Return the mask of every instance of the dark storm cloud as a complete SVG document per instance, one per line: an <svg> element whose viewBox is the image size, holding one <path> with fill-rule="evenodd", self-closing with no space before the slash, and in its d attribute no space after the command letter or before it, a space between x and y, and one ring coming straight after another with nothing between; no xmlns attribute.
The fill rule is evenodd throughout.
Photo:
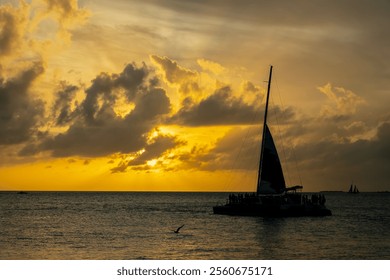
<svg viewBox="0 0 390 280"><path fill-rule="evenodd" d="M30 139L37 131L38 122L44 111L44 103L41 101L32 97L31 87L33 83L44 71L44 64L39 56L34 58L35 62L31 59L31 53L34 53L34 47L29 46L30 54L30 60L24 60L18 52L24 44L23 39L28 19L28 5L24 4L16 7L9 3L0 5L0 145L9 145L22 143ZM17 62L13 61L15 54L19 54ZM10 75L9 68L13 70Z"/></svg>
<svg viewBox="0 0 390 280"><path fill-rule="evenodd" d="M53 116L55 120L56 125L61 126L67 125L71 121L73 117L71 108L74 101L75 95L79 88L77 86L65 84L67 83L65 82L60 83L60 88L56 94L56 99L53 106L52 111Z"/></svg>
<svg viewBox="0 0 390 280"><path fill-rule="evenodd" d="M309 182L314 182L319 179L323 186L327 186L335 188L340 187L340 181L346 185L353 181L372 189L372 187L387 187L390 179L388 168L390 165L390 123L385 123L378 127L376 138L369 140L359 140L355 142L347 142L337 143L330 141L323 141L308 143L304 145L300 145L295 148L296 156L300 161L300 169L305 172L304 176L308 179Z"/></svg>
<svg viewBox="0 0 390 280"><path fill-rule="evenodd" d="M29 94L29 89L33 81L44 71L42 66L40 63L36 63L28 69L23 71L16 77L5 80L0 76L0 145L7 145L21 143L29 139L36 131L36 127L38 120L42 115L44 110L42 102L33 98Z"/></svg>
<svg viewBox="0 0 390 280"><path fill-rule="evenodd" d="M103 156L118 152L125 153L134 152L142 148L146 141L146 140L142 135L148 131L148 127L144 125L136 127L130 123L127 126L125 122L118 119L112 119L104 124L105 125L96 126L79 123L73 124L65 133L61 133L51 138L45 140L39 147L40 150L46 150L51 151L53 157L83 156L90 157Z"/></svg>
<svg viewBox="0 0 390 280"><path fill-rule="evenodd" d="M256 115L256 108L245 103L239 98L233 96L230 87L225 87L217 90L215 93L203 100L198 104L188 106L190 103L189 99L185 100L184 107L182 107L176 115L172 117L172 122L191 126L222 125L252 123Z"/></svg>
<svg viewBox="0 0 390 280"><path fill-rule="evenodd" d="M170 102L164 90L156 87L156 77L149 77L149 71L144 64L140 68L134 64L128 64L121 73L117 74L102 73L93 80L91 86L85 90L85 97L78 106L71 110L70 105L77 87L63 84L63 89L59 93L52 110L57 113L56 120L58 124L70 123L66 132L45 138L41 143L25 147L21 154L34 151L50 151L54 157L79 156L85 156L89 157L109 155L115 153L133 153L147 146L147 133L159 123L159 118L166 114L170 111ZM123 116L118 116L115 112L115 107L122 93L128 101L125 106L135 107Z"/></svg>
<svg viewBox="0 0 390 280"><path fill-rule="evenodd" d="M144 80L148 74L148 70L145 64L144 63L142 67L138 68L133 64L128 64L124 69L118 76L114 76L114 84L123 88L126 89L126 94L129 101L131 101L134 99L137 88L141 86L144 81Z"/></svg>
<svg viewBox="0 0 390 280"><path fill-rule="evenodd" d="M49 55L51 46L56 45L48 38L37 38L41 25L48 17L48 13L54 16L61 12L60 21L53 24L59 35L67 33L67 23L76 23L75 17L81 16L85 11L79 12L76 0L67 1L57 0L47 0L45 4L37 6L23 1L13 1L0 4L0 118L0 145L20 144L29 141L33 141L44 136L44 132L38 131L38 127L42 128L45 102L35 96L43 92L35 87L39 82L37 78L45 71L48 64L46 60ZM63 102L59 102L57 110L62 110L59 122L65 121L67 112ZM35 153L37 146L31 146L25 150L27 154ZM57 40L63 39L58 36Z"/></svg>
<svg viewBox="0 0 390 280"><path fill-rule="evenodd" d="M139 95L141 96L137 100L136 106L129 117L130 119L143 121L147 122L155 119L155 117L169 113L170 109L170 101L166 94L165 90L158 88L154 88L149 90L148 94Z"/></svg>
<svg viewBox="0 0 390 280"><path fill-rule="evenodd" d="M106 117L110 118L110 115L114 115L112 108L117 100L118 96L117 90L124 90L126 98L129 102L133 102L136 96L142 96L142 90L148 90L148 87L146 79L149 71L144 63L139 69L135 64L128 64L120 74L114 74L102 73L95 78L92 82L92 84L86 91L86 96L81 105L80 112L86 121L91 124L95 123L104 122ZM99 105L99 101L103 103L103 105Z"/></svg>
<svg viewBox="0 0 390 280"><path fill-rule="evenodd" d="M234 96L231 88L227 86L216 90L213 94L197 103L198 104L193 103L191 98L187 98L183 101L182 108L168 121L173 123L190 126L230 125L249 124L254 124L255 121L258 120L263 113L256 104L247 104L240 98ZM283 114L286 119L290 119L294 117L294 113L292 109L281 110L280 107L274 107L274 113Z"/></svg>
<svg viewBox="0 0 390 280"><path fill-rule="evenodd" d="M305 145L305 147L299 147L298 152L301 156L306 158L310 164L314 164L315 166L319 166L323 165L323 161L331 162L335 165L352 166L361 166L365 165L380 166L386 162L387 162L387 167L390 162L390 123L384 123L378 127L377 133L375 138L370 140L359 140L355 142L350 142L336 143L328 141L323 141L311 144ZM378 163L374 164L375 160Z"/></svg>

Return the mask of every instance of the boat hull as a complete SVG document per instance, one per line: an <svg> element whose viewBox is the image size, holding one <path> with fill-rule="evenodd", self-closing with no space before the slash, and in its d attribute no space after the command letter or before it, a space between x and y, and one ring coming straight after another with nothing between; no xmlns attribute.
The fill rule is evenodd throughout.
<svg viewBox="0 0 390 280"><path fill-rule="evenodd" d="M239 216L247 216L270 217L291 217L314 216L331 216L332 212L323 205L275 205L253 204L226 204L228 205L214 206L213 209L214 214L224 215Z"/></svg>

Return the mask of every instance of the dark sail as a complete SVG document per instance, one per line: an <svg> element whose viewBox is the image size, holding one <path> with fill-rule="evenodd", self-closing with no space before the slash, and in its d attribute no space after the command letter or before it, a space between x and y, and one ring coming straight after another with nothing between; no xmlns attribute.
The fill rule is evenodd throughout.
<svg viewBox="0 0 390 280"><path fill-rule="evenodd" d="M260 164L261 165L260 170L261 170L260 177L260 181L257 190L257 194L279 194L285 192L285 182L283 173L281 165L277 151L271 134L269 129L267 125L264 137L265 137L264 141L263 154Z"/></svg>

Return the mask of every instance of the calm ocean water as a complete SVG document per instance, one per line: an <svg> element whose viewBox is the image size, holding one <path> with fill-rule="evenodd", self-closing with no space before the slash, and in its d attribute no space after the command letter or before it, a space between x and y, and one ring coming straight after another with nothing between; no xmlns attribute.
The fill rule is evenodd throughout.
<svg viewBox="0 0 390 280"><path fill-rule="evenodd" d="M64 192L30 192L26 194L18 194L14 192L0 192L0 259L272 259L390 259L390 193L362 193L355 195L344 193L327 193L327 206L334 212L332 217L270 218L221 216L212 214L212 206L225 201L228 194L218 193L134 193ZM177 235L172 231L183 224L185 225Z"/></svg>

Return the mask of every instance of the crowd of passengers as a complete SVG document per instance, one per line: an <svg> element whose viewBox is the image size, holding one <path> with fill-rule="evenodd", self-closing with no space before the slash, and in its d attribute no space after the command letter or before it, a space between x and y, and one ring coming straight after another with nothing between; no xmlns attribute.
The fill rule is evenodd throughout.
<svg viewBox="0 0 390 280"><path fill-rule="evenodd" d="M324 205L326 201L325 195L321 194L313 194L309 196L309 195L306 194L302 195L297 193L295 194L289 194L289 196L293 202L308 205L314 205L312 204L320 205ZM259 201L259 197L254 193L247 193L243 194L239 193L241 194L231 194L229 195L228 204L232 204L253 203ZM287 197L284 198L287 200Z"/></svg>

